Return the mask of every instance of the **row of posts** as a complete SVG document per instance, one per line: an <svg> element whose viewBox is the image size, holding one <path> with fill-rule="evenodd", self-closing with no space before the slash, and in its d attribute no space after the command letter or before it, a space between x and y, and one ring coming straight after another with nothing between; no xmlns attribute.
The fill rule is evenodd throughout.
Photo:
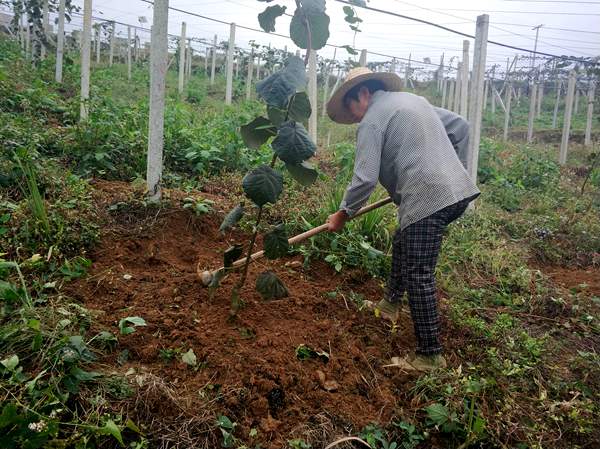
<svg viewBox="0 0 600 449"><path fill-rule="evenodd" d="M491 92L493 113L497 99L501 105L502 100L493 83L485 81L485 66L489 15L478 16L472 72L469 71L469 40L463 41L463 59L458 65L456 80L441 79L438 85L442 91L441 105L466 117L472 124L469 150L466 158L468 171L476 179L482 112L487 106L487 91ZM154 24L152 28L151 55L150 124L148 170L148 185L151 196L160 197L160 178L162 171L162 125L164 121L164 85L168 62L163 65L168 53L166 24L169 0L156 0L154 7ZM81 44L81 121L88 118L92 19L92 0L85 0L83 30ZM179 45L179 92L183 93L185 82L191 76L193 53L190 40L186 34L186 24L182 23ZM575 88L575 72L569 75L563 135L559 161L565 164ZM235 39L236 26L232 22L226 56L226 86L225 103L229 105L232 101ZM65 0L60 0L59 9L57 44L56 81L62 81L62 62L64 50L64 32ZM309 53L308 74L308 95L316 113L317 97L317 58L315 50ZM507 77L505 84L506 93L503 107L505 114L504 138L507 138L511 101L514 92ZM535 97L543 88L531 85L530 130L537 110L539 115L541 96ZM248 61L246 84L246 97L251 98L254 57L252 53ZM215 36L211 52L212 61L210 75L211 85L215 79L217 36ZM317 114L313 113L309 120L309 133L315 142L317 138ZM325 115L325 104L329 94L328 89L331 66L325 69L325 85L322 115ZM127 48L128 77L131 78L131 27L128 27ZM115 42L113 22L111 30L109 65L113 63ZM588 93L588 118L592 113L593 86ZM405 73L405 86L410 84L410 56ZM591 119L586 129L586 143L591 142ZM363 49L359 60L361 65L366 65L367 52ZM96 36L96 58L98 61L100 44L98 30ZM256 67L256 78L260 78L260 55ZM207 47L205 69L208 73L208 61L209 51ZM335 91L341 79L338 72L337 82L331 91ZM390 69L395 72L395 60ZM533 133L528 131L528 141ZM238 61L236 72L240 69ZM443 67L443 58L439 67Z"/></svg>

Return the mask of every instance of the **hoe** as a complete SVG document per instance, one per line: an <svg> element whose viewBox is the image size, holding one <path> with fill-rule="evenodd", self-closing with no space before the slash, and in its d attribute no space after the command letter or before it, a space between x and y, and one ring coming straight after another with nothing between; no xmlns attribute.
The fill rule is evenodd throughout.
<svg viewBox="0 0 600 449"><path fill-rule="evenodd" d="M291 245L304 241L328 229L328 224L326 223L317 227L295 236L288 239L288 243ZM353 219L392 202L392 198L387 198L364 207L359 210L352 218ZM217 272L223 269L223 267L213 271L201 271L200 265L198 264L197 269L197 273L204 286L208 286L212 281ZM244 257L236 261L232 264L231 269L237 269L244 265L246 257ZM254 261L263 257L265 252L262 250L251 255L251 261Z"/></svg>

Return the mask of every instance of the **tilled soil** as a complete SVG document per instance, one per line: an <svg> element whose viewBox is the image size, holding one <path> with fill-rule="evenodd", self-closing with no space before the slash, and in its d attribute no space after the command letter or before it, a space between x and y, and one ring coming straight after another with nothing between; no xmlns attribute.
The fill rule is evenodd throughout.
<svg viewBox="0 0 600 449"><path fill-rule="evenodd" d="M251 429L258 429L258 435L251 443L260 442L265 448L281 448L289 438L311 438L308 433L311 421L332 431L322 439L349 432L356 432L370 422L388 423L400 405L405 412L412 407L404 402L415 378L385 366L393 355L405 355L415 346L411 321L403 316L395 329L366 311L360 311L355 297L378 301L384 293L380 281L353 273L338 275L327 264L315 262L309 268L285 263L300 260L298 256L276 261L262 260L251 264L248 280L240 295L246 304L233 321L229 317L230 293L237 276L233 274L226 278L212 299L197 277L196 264L208 269L221 266L223 250L233 241L243 242L246 237L239 231L225 237L217 231L223 215L219 210L198 218L187 210L176 208L144 214L125 208L108 216L104 234L96 252L90 254L93 263L89 276L70 285L69 292L90 309L97 310L100 324L117 333L118 320L128 316L142 316L148 324L132 334L119 337L120 350L107 356L105 361L115 364L119 351L128 350L130 355L121 369L154 374L172 386L190 408L201 414L210 406L215 414L225 415L238 424L234 434L246 442ZM289 289L290 297L275 301L265 301L254 290L256 276L266 269L276 272ZM127 184L102 182L96 184L99 211L107 210L110 205L124 200L129 188ZM298 360L295 349L302 344L329 354L329 360L320 359ZM197 368L192 368L181 362L181 355L190 349L197 355ZM320 370L329 386L338 386L328 392L319 377ZM175 355L169 361L165 351Z"/></svg>

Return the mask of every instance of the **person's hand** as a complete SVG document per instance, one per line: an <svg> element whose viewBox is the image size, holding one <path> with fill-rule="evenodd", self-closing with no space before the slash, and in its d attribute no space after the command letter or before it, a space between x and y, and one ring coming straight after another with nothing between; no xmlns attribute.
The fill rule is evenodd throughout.
<svg viewBox="0 0 600 449"><path fill-rule="evenodd" d="M347 214L344 210L341 210L329 216L327 220L328 227L328 231L333 232L337 232L341 230L344 226L346 222L349 218Z"/></svg>

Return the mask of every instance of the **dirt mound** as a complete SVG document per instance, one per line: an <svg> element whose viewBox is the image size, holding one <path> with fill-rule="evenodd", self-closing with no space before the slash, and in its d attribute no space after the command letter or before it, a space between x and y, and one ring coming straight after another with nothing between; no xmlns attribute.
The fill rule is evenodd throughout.
<svg viewBox="0 0 600 449"><path fill-rule="evenodd" d="M355 432L373 420L387 424L412 383L404 374L382 367L394 355L404 355L415 345L411 321L404 317L395 331L369 313L358 311L359 298L378 300L383 294L382 282L350 273L340 277L325 263L316 263L308 269L286 267L285 263L294 260L260 261L251 265L248 282L240 294L246 305L234 321L228 320L231 290L237 275L226 278L213 300L196 277L196 262L212 269L221 265L223 250L235 239L242 242L245 236L241 232L224 238L217 230L223 215L219 212L199 217L186 210L176 208L144 212L123 208L110 214L101 243L92 255L93 265L88 277L70 286L70 293L81 300L88 308L101 310L99 321L116 332L118 320L128 316L142 316L148 324L130 335L119 337L121 349L130 351L122 371L133 368L163 379L185 400L188 411L204 413L208 407L238 423L235 436L253 445L259 442L266 448L284 448L287 439L300 437L320 444L335 434ZM291 297L276 301L265 301L253 290L256 276L266 269L275 271L288 287ZM106 209L129 193L128 184L96 183L99 209ZM296 348L302 344L328 353L329 358L297 359ZM198 360L196 370L181 362L181 355L192 348ZM319 373L337 384L335 391L326 391ZM253 427L259 431L255 440L247 437ZM321 435L311 430L311 426L321 429ZM112 354L110 363L116 362L117 354Z"/></svg>

